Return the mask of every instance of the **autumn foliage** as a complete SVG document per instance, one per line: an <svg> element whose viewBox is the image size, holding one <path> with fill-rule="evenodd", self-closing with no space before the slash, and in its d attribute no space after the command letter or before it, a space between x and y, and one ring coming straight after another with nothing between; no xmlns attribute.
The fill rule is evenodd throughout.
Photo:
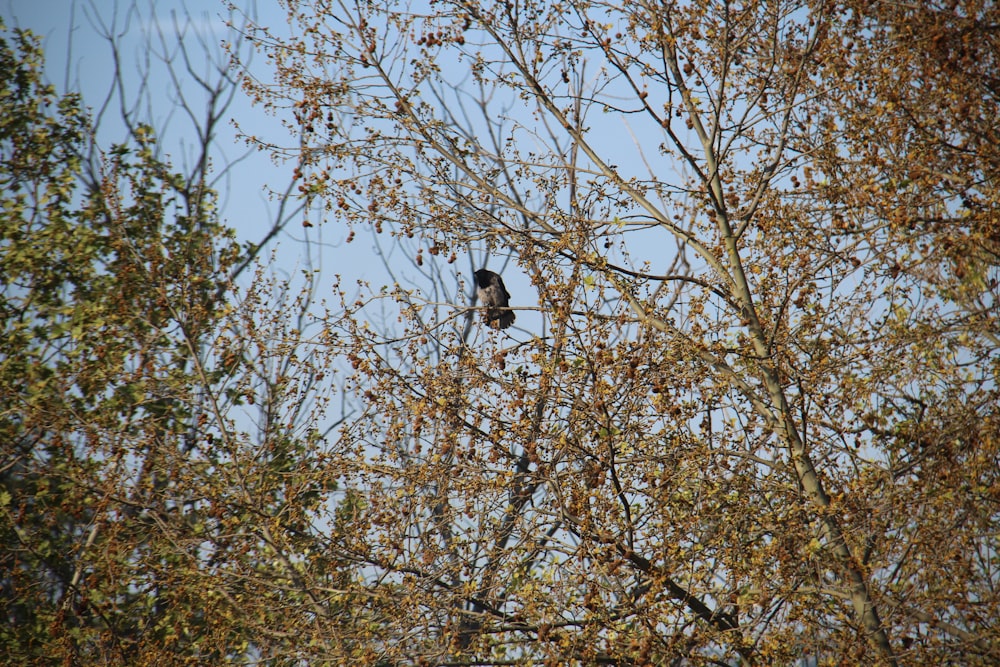
<svg viewBox="0 0 1000 667"><path fill-rule="evenodd" d="M299 294L262 270L249 290L229 300L224 275L237 260L211 215L157 228L135 225L163 200L129 193L163 192L160 181L120 179L148 167L119 157L78 223L108 257L97 269L81 262L88 293L59 284L59 310L36 309L19 330L8 306L2 394L3 466L4 609L21 656L48 649L120 664L214 661L347 665L674 664L995 664L1000 658L1000 540L1000 188L1000 11L985 2L462 2L338 4L288 1L288 26L248 25L247 35L267 61L247 64L244 91L287 122L295 148L267 147L296 166L297 197L325 214L311 222L350 242L329 255L378 248L391 285L339 279ZM472 271L486 265L502 274L518 317L510 330L489 329L473 301ZM96 309L112 328L93 339L61 324L62 350L15 367L53 325L82 307ZM149 304L130 312L101 280L112 272L124 289L141 274ZM3 271L13 263L21 214L3 220ZM4 305L40 289L23 285L6 291ZM335 391L344 401L340 414L326 410Z"/></svg>

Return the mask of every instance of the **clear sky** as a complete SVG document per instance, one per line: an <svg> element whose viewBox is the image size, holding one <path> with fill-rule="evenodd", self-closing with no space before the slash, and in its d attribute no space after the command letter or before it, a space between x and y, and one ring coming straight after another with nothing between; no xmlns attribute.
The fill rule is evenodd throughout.
<svg viewBox="0 0 1000 667"><path fill-rule="evenodd" d="M143 98L142 118L151 118L163 148L182 172L198 145L191 141L192 123L178 107L176 90L161 60L178 28L185 29L192 53L204 59L193 63L194 72L214 78L201 41L222 60L221 43L232 36L226 24L228 14L221 0L0 0L0 13L9 27L29 28L42 37L47 62L46 76L61 91L81 91L86 105L100 116L98 139L104 149L126 137L116 107L99 114L113 87L114 60L106 34L115 34L120 42L127 104ZM214 184L219 193L224 222L235 228L242 241L259 241L273 222L279 204L269 190L283 191L289 183L293 165L274 163L265 152L246 150L231 122L219 126L214 163L234 165L226 179ZM329 295L334 273L342 275L346 285L361 277L376 285L389 281L370 237L361 229L351 246L342 244L347 231L333 223L303 229L300 220L293 220L278 241L277 263L271 268L292 275L305 268L321 269L319 298ZM237 94L226 116L237 119L243 131L283 144L294 141L276 118L251 105L242 94ZM288 19L275 1L242 0L241 6L262 24L280 29ZM513 263L508 265L504 277L516 305L535 306L535 291ZM517 327L539 330L538 312L526 311L518 316ZM189 83L191 109L199 112L205 104L196 87ZM466 273L471 269L469 258L461 258L448 269ZM149 72L145 94L141 86L143 72ZM396 267L405 278L409 261ZM465 275L467 289L471 291L472 275ZM491 268L501 269L497 258L490 263ZM162 46L156 30L166 35ZM264 64L258 53L254 65Z"/></svg>
<svg viewBox="0 0 1000 667"><path fill-rule="evenodd" d="M0 13L8 27L29 28L41 37L46 56L46 76L60 92L81 91L86 105L99 120L98 140L104 149L126 137L116 102L101 114L114 82L114 60L107 33L119 37L127 105L142 99L139 118L151 118L165 152L181 171L191 162L198 143L191 140L195 126L178 105L177 92L162 59L173 46L177 30L183 30L194 58L193 71L214 81L219 77L212 67L226 61L220 45L231 36L222 0L0 0ZM277 119L252 106L239 91L228 110L225 123L219 126L213 159L216 168L225 163L233 164L228 178L217 183L224 220L236 229L241 241L257 241L266 233L278 209L278 203L268 190L284 190L290 180L292 165L275 164L266 153L246 148L230 119L237 119L242 130L286 144L292 140ZM305 266L305 231L297 220L288 226L288 233L279 239L281 265L290 273ZM205 109L205 94L192 84L180 60L176 68L183 79L188 102L196 114ZM263 2L273 17L262 17L269 25L282 25L286 18L275 2ZM334 243L344 235L340 230L316 228L310 231L313 243L335 235ZM324 252L310 252L313 261L322 261ZM256 14L255 2L244 2L247 11ZM142 87L142 72L149 72L146 91ZM212 61L205 54L214 53L218 60Z"/></svg>

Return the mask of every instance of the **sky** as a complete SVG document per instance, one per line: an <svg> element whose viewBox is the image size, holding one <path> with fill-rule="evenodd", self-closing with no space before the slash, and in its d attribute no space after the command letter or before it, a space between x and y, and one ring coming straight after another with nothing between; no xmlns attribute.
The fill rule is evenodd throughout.
<svg viewBox="0 0 1000 667"><path fill-rule="evenodd" d="M192 163L197 143L190 140L195 127L178 107L177 93L161 60L168 48L159 45L158 27L169 41L179 28L185 31L192 53L201 57L192 64L195 73L211 79L218 77L198 40L222 58L220 44L232 35L224 22L228 18L221 0L154 0L0 0L0 13L8 28L28 28L41 37L46 59L46 77L60 92L81 91L85 104L99 120L98 141L104 149L126 138L125 130L115 107L100 112L112 89L114 59L106 34L119 35L128 104L143 99L139 116L151 117L164 151L181 170ZM264 152L248 149L230 119L238 119L241 130L285 144L292 140L277 118L252 105L241 92L236 95L227 111L227 122L219 126L214 165L232 164L226 179L215 184L224 221L236 230L240 241L258 242L269 228L280 205L271 190L284 190L290 180L293 165L277 164ZM307 233L296 220L278 241L278 271L290 273L322 262L328 253L319 251L323 243L336 244L345 233L320 225L310 231L312 246L303 243ZM260 2L273 16L257 13L256 3L244 2L244 8L269 25L282 25L286 18L275 2ZM205 108L204 95L187 82L190 106L197 113ZM149 71L147 95L141 88L143 71ZM362 273L369 262L356 261L356 269ZM357 251L346 258L360 260Z"/></svg>
<svg viewBox="0 0 1000 667"><path fill-rule="evenodd" d="M190 139L193 126L179 109L168 71L159 60L166 50L158 45L157 27L170 38L179 26L185 29L194 54L206 53L196 40L201 39L218 53L218 44L232 36L225 24L228 14L221 0L0 0L0 14L8 27L29 28L41 37L46 56L46 77L60 92L81 91L85 104L100 118L98 139L104 149L127 136L114 107L99 113L112 88L114 61L106 34L119 35L127 90L124 97L130 101L141 97L141 71L151 72L143 109L152 119L161 144L175 165L190 164L195 146ZM285 190L294 165L275 163L264 151L248 150L231 122L220 126L215 164L232 164L226 179L216 183L223 221L235 229L241 241L257 242L267 232L280 204L271 190ZM330 222L307 229L294 219L272 249L277 260L271 267L277 274L293 275L304 269L320 270L318 299L331 293L335 274L345 276L345 283L364 278L377 286L389 280L376 253L376 240L360 231L351 246L343 244L347 231ZM242 94L237 95L227 113L239 122L240 130L286 145L293 140L277 118L252 105ZM285 14L274 0L241 0L241 9L272 29L288 24ZM511 263L505 274L508 289L522 298L522 305L535 306L534 289ZM212 78L210 62L195 63L195 72ZM453 268L465 272L477 259L460 258ZM518 317L518 328L536 319L536 313L527 311ZM193 90L191 106L197 110L204 105ZM252 67L264 63L260 54L253 55ZM466 275L466 289L472 291L472 277ZM501 265L496 258L489 265L498 271ZM247 288L249 276L240 282Z"/></svg>
<svg viewBox="0 0 1000 667"><path fill-rule="evenodd" d="M170 39L178 26L187 30L193 53L202 54L197 38L219 53L218 44L232 36L225 23L228 17L223 0L0 0L0 12L9 27L29 28L41 36L47 57L47 76L61 92L79 89L86 105L98 113L112 86L114 61L106 34L119 35L129 101L141 97L141 72L150 71L146 110L160 136L160 144L177 166L189 165L196 143L190 140L191 123L179 109L168 71L158 59L166 50L157 43L157 27ZM220 126L215 164L231 163L227 178L217 183L223 221L235 229L241 241L257 242L269 228L280 205L271 190L285 190L294 165L275 163L264 151L248 150L231 122ZM361 230L350 247L343 244L347 231L333 222L306 229L295 219L278 240L274 270L291 276L306 268L321 271L319 298L330 294L334 274L345 275L345 283L361 277L378 286L387 279L373 239ZM269 116L238 93L227 113L247 132L285 145L295 141L273 115ZM274 0L239 0L242 8L260 24L276 29L288 24L285 14ZM625 124L611 123L594 113L593 121L603 126L596 134L609 151L626 150L636 141ZM504 279L516 305L537 307L536 290L512 262L504 270ZM126 137L114 108L100 116L99 142L105 148ZM520 330L517 338L543 333L538 311L524 310L510 333ZM464 273L479 267L480 258L460 258L452 268ZM194 63L195 73L211 75L210 62ZM258 53L250 67L257 73L265 61ZM655 246L655 254L661 258L675 249ZM493 258L488 267L500 270L503 258ZM199 98L194 94L191 108L199 110ZM471 293L471 275L465 275L466 289ZM532 122L521 120L530 131Z"/></svg>

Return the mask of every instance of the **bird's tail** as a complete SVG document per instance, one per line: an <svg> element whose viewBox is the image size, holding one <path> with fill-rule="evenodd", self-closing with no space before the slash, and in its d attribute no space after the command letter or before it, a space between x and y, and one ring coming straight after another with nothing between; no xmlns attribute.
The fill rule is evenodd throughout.
<svg viewBox="0 0 1000 667"><path fill-rule="evenodd" d="M491 326L497 329L505 329L511 326L515 320L515 313L511 310L495 310L490 313Z"/></svg>

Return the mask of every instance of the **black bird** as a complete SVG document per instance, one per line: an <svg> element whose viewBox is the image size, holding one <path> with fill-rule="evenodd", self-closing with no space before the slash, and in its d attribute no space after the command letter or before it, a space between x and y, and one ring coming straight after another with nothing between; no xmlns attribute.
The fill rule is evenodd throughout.
<svg viewBox="0 0 1000 667"><path fill-rule="evenodd" d="M487 307L484 318L488 325L494 328L505 329L512 325L515 320L515 313L511 310L501 310L509 307L510 296L505 287L500 275L485 269L480 269L474 273L477 285L477 297L480 303Z"/></svg>

